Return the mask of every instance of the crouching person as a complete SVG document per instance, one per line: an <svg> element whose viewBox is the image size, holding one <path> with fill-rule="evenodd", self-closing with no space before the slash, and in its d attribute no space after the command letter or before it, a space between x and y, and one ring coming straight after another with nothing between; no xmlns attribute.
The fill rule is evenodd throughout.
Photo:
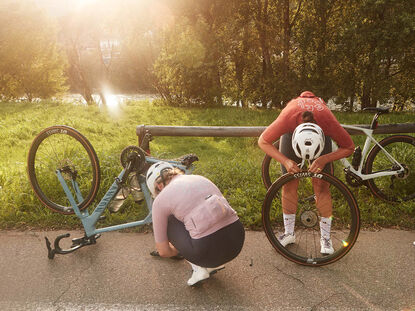
<svg viewBox="0 0 415 311"><path fill-rule="evenodd" d="M244 229L236 213L231 207L218 188L207 178L197 175L184 175L179 169L173 168L168 162L157 162L150 167L147 173L147 185L154 198L152 209L153 228L157 251L161 257L172 257L180 253L191 265L193 272L187 284L191 286L207 278L213 273L224 268L224 264L235 258L240 252L244 242L245 234Z"/></svg>

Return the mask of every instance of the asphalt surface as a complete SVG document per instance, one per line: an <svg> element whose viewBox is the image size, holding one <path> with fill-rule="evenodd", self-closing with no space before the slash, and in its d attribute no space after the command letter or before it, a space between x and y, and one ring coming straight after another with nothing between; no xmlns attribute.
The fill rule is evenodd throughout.
<svg viewBox="0 0 415 311"><path fill-rule="evenodd" d="M274 251L263 232L247 232L245 245L240 255L223 269L196 287L187 287L186 282L192 273L187 262L153 257L148 254L154 249L152 233L124 233L118 232L104 233L95 245L87 246L69 255L58 255L52 260L47 258L44 235L52 239L64 232L12 231L0 231L0 310L229 310L415 310L415 245L415 231L404 231L385 229L378 232L362 231L353 249L338 262L324 267L304 267L288 261ZM81 236L81 232L71 232L71 237Z"/></svg>

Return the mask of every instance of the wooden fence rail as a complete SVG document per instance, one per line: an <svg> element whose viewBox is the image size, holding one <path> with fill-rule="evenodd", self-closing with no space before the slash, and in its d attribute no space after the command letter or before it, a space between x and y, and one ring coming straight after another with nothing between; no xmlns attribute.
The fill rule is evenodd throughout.
<svg viewBox="0 0 415 311"><path fill-rule="evenodd" d="M149 140L151 136L178 136L201 137L259 137L266 127L262 126L241 127L235 126L171 126L149 125L138 125L136 128L136 133L138 137L139 145L148 151L148 144L147 140ZM402 123L398 124L387 124L379 125L377 129L375 129L374 134L385 134L408 133L415 133L415 123ZM355 130L346 129L352 135L363 135L363 133ZM369 128L369 125L353 125L364 128Z"/></svg>

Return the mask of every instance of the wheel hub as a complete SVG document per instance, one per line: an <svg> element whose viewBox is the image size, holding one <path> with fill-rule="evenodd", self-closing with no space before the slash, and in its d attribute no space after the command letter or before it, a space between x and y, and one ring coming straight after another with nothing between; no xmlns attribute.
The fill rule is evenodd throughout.
<svg viewBox="0 0 415 311"><path fill-rule="evenodd" d="M309 210L302 212L300 218L301 223L306 227L311 228L317 225L318 221L318 216L316 212Z"/></svg>

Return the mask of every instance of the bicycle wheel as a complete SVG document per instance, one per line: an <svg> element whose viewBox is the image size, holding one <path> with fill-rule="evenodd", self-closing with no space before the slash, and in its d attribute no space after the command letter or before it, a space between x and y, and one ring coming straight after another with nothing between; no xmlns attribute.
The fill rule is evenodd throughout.
<svg viewBox="0 0 415 311"><path fill-rule="evenodd" d="M271 157L267 155L266 154L262 162L262 168L261 166L262 176L262 180L265 187L267 190L272 184L272 182L282 175L283 175L281 169L281 165ZM279 140L278 140L273 143L273 145L278 149L279 147Z"/></svg>
<svg viewBox="0 0 415 311"><path fill-rule="evenodd" d="M394 135L381 140L379 143L386 151L404 167L404 173L388 176L378 177L367 181L369 188L374 195L388 202L398 202L411 200L415 198L415 138L407 135ZM379 146L375 145L370 152L366 160L365 169L366 174L396 170L400 167L393 164Z"/></svg>
<svg viewBox="0 0 415 311"><path fill-rule="evenodd" d="M67 126L53 126L43 130L34 140L30 148L28 158L28 173L30 182L35 193L43 204L54 211L64 214L73 214L74 211L57 177L56 171L59 170L64 178L80 209L84 209L88 207L94 199L98 191L100 180L100 170L98 158L92 146L84 136L74 129ZM74 185L79 186L79 191L75 191Z"/></svg>
<svg viewBox="0 0 415 311"><path fill-rule="evenodd" d="M360 218L358 206L354 197L345 184L333 176L324 173L316 174L308 172L302 172L295 174L285 174L272 184L267 193L262 208L262 219L264 230L273 247L282 255L288 259L298 264L310 266L320 266L332 263L343 257L353 246L358 236L360 228ZM295 242L284 247L278 240L278 236L284 233L283 213L281 200L283 187L291 182L298 182L297 192L298 200L285 198L289 203L297 205L295 217ZM328 255L322 254L320 240L321 235L320 222L320 210L331 208L332 212L330 236L335 253ZM328 183L331 201L319 199L315 195L312 184L314 179L321 180Z"/></svg>

